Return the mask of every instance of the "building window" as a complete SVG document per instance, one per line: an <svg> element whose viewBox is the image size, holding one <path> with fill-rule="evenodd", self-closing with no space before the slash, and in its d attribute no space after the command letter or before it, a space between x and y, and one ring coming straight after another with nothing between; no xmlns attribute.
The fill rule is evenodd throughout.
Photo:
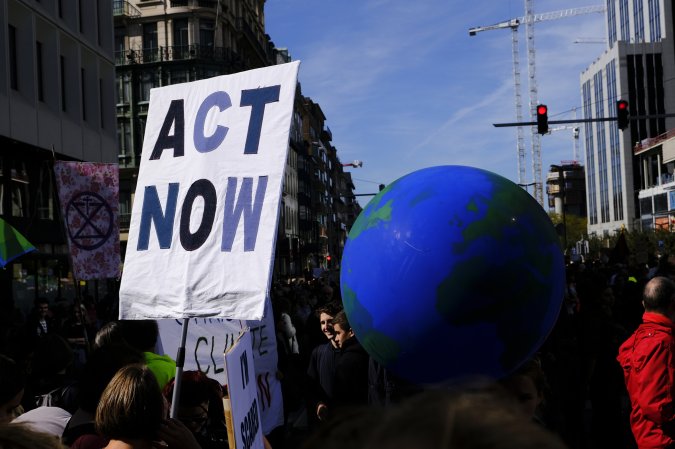
<svg viewBox="0 0 675 449"><path fill-rule="evenodd" d="M630 39L629 13L628 8L628 0L620 0L619 7L620 5L620 14L621 36L621 40L628 42Z"/></svg>
<svg viewBox="0 0 675 449"><path fill-rule="evenodd" d="M121 166L128 166L131 161L130 159L132 151L131 144L131 128L129 119L120 119L117 124L117 137L119 148L119 162Z"/></svg>
<svg viewBox="0 0 675 449"><path fill-rule="evenodd" d="M147 23L143 24L143 62L153 62L158 60L158 46L157 25L156 21L152 23Z"/></svg>
<svg viewBox="0 0 675 449"><path fill-rule="evenodd" d="M105 118L104 107L103 84L103 79L99 78L98 88L99 98L99 107L100 125L101 129L105 129Z"/></svg>
<svg viewBox="0 0 675 449"><path fill-rule="evenodd" d="M170 73L170 84L173 84L184 83L189 81L189 71L187 70L172 70Z"/></svg>
<svg viewBox="0 0 675 449"><path fill-rule="evenodd" d="M649 215L653 214L652 205L652 200L651 196L646 198L642 198L639 200L640 206L640 213L642 216Z"/></svg>
<svg viewBox="0 0 675 449"><path fill-rule="evenodd" d="M633 4L634 18L635 38L635 42L644 42L645 37L644 28L644 19L643 4L643 0L635 0Z"/></svg>
<svg viewBox="0 0 675 449"><path fill-rule="evenodd" d="M86 99L86 72L84 68L81 68L81 102L82 116L82 120L87 120Z"/></svg>
<svg viewBox="0 0 675 449"><path fill-rule="evenodd" d="M150 97L150 90L154 87L158 87L157 82L157 78L153 71L147 71L141 74L141 88L139 101L149 101Z"/></svg>
<svg viewBox="0 0 675 449"><path fill-rule="evenodd" d="M123 65L127 63L127 56L125 52L125 41L126 31L124 27L115 27L114 34L114 47L115 61L116 65Z"/></svg>
<svg viewBox="0 0 675 449"><path fill-rule="evenodd" d="M67 83L66 81L65 58L62 54L60 57L60 61L61 93L61 101L62 111L66 111L67 107L66 94L67 94L66 87Z"/></svg>
<svg viewBox="0 0 675 449"><path fill-rule="evenodd" d="M14 161L11 171L11 194L12 216L17 217L23 217L27 216L28 206L28 193L29 179L25 162L19 161Z"/></svg>
<svg viewBox="0 0 675 449"><path fill-rule="evenodd" d="M649 17L650 39L653 43L661 40L660 13L660 5L658 0L649 0L648 6L649 12Z"/></svg>
<svg viewBox="0 0 675 449"><path fill-rule="evenodd" d="M667 211L668 209L667 194L665 193L661 193L663 194L658 194L654 196L654 211L655 213Z"/></svg>
<svg viewBox="0 0 675 449"><path fill-rule="evenodd" d="M616 11L615 4L614 0L607 0L607 10L608 32L608 42L611 48L615 42L617 38L616 31L617 24L616 23Z"/></svg>
<svg viewBox="0 0 675 449"><path fill-rule="evenodd" d="M78 20L79 30L81 34L83 31L83 11L82 4L83 0L78 0Z"/></svg>
<svg viewBox="0 0 675 449"><path fill-rule="evenodd" d="M116 92L116 104L125 104L129 103L130 95L130 76L128 73L123 75L119 75L116 80L117 87Z"/></svg>
<svg viewBox="0 0 675 449"><path fill-rule="evenodd" d="M184 59L188 58L189 54L188 22L188 19L173 19L173 44L172 53L173 59Z"/></svg>
<svg viewBox="0 0 675 449"><path fill-rule="evenodd" d="M200 44L202 48L202 50L207 49L212 50L214 46L214 27L215 25L213 20L207 20L201 19L199 27Z"/></svg>
<svg viewBox="0 0 675 449"><path fill-rule="evenodd" d="M18 77L17 44L16 28L10 24L8 27L9 51L10 87L15 90L18 90Z"/></svg>
<svg viewBox="0 0 675 449"><path fill-rule="evenodd" d="M38 101L44 102L44 77L43 54L43 46L41 42L37 41L36 44L36 50L37 86Z"/></svg>
<svg viewBox="0 0 675 449"><path fill-rule="evenodd" d="M42 164L40 167L40 185L37 191L36 203L37 209L37 215L39 219L52 220L54 219L54 210L55 200L54 181L52 178L52 172L47 164Z"/></svg>

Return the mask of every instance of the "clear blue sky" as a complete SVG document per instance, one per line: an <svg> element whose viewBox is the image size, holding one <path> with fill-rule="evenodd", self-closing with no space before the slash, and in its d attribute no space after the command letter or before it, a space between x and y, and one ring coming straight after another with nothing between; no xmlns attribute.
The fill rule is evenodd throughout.
<svg viewBox="0 0 675 449"><path fill-rule="evenodd" d="M515 110L511 34L509 29L488 31L469 37L468 28L488 25L524 15L524 1L498 0L457 1L453 0L267 0L265 12L266 30L278 48L288 48L292 59L301 61L299 78L303 94L321 105L341 161L363 160L364 166L352 171L358 193L376 192L378 183L389 183L414 170L437 165L467 165L492 171L517 182L516 128L494 128L492 123L515 122ZM539 22L535 26L536 67L539 102L549 105L549 120L574 118L574 109L581 107L579 78L582 71L605 50L603 44L573 43L578 38L604 38L606 31L604 14L595 13L557 20ZM561 130L541 138L543 180L550 165L573 159L573 138L571 130ZM603 4L605 0L534 0L534 13ZM525 121L534 120L527 117L528 103L525 26L520 26L522 93ZM525 128L526 182L531 182L530 130ZM583 162L583 126L579 158Z"/></svg>

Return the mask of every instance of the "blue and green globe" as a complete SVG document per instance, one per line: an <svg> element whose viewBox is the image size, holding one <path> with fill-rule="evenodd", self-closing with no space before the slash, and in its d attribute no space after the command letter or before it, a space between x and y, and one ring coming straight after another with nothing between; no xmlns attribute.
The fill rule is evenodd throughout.
<svg viewBox="0 0 675 449"><path fill-rule="evenodd" d="M371 200L356 220L349 234L341 264L341 288L345 311L358 339L372 357L396 375L415 383L431 384L477 376L499 378L511 373L539 349L554 325L561 307L565 285L564 260L554 227L542 207L524 190L506 178L484 170L463 166L437 166L413 172L392 183Z"/></svg>

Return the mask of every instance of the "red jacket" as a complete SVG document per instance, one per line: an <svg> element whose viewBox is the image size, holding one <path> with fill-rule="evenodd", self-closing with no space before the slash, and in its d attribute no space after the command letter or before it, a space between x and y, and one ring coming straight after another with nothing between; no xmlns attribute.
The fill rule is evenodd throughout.
<svg viewBox="0 0 675 449"><path fill-rule="evenodd" d="M640 449L661 449L675 443L675 340L673 336L674 324L671 319L661 314L646 311L643 316L643 322L630 338L621 345L617 359L622 367L626 385L632 406L630 421L633 434Z"/></svg>

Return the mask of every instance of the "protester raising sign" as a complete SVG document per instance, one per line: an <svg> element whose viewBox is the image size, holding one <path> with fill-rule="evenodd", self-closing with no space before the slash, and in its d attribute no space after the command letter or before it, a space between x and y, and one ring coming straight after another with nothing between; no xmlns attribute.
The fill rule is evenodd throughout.
<svg viewBox="0 0 675 449"><path fill-rule="evenodd" d="M215 317L259 320L263 314L265 297L269 288L283 176L286 159L299 62L290 63L204 80L158 88L151 91L149 110L120 291L120 319L139 319Z"/></svg>

